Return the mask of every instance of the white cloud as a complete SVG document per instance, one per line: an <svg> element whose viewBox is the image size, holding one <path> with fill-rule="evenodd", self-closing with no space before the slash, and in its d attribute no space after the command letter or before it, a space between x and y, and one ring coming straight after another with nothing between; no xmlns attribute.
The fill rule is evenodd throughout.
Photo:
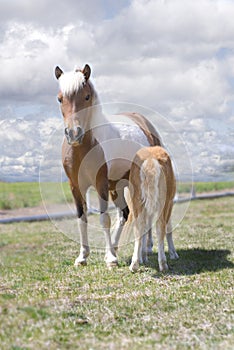
<svg viewBox="0 0 234 350"><path fill-rule="evenodd" d="M200 118L196 118L198 119L192 119L189 124L190 124L191 127L192 125L193 130L204 131L205 127L204 120Z"/></svg>
<svg viewBox="0 0 234 350"><path fill-rule="evenodd" d="M36 7L29 0L16 1L12 0L0 4L1 31L0 54L1 76L0 93L0 119L16 119L18 114L29 122L26 130L19 129L25 124L17 125L10 134L15 140L23 136L28 138L28 146L35 147L35 141L40 135L33 130L36 124L46 132L54 127L46 128L40 121L60 114L55 97L58 89L54 74L54 66L59 65L66 70L70 70L76 65L82 65L88 62L92 68L92 74L96 88L104 102L117 101L127 101L155 109L164 114L185 137L194 155L206 152L206 142L215 146L217 140L227 146L233 139L234 53L234 3L229 0L202 0L198 2L190 0L135 0L128 2L122 0L111 4L107 1L49 1L41 0ZM193 144L197 145L201 148L195 151ZM9 131L8 126L4 124L5 132ZM222 156L226 152L219 149ZM200 164L196 157L193 161ZM233 158L232 150L229 155ZM29 124L32 119L35 123Z"/></svg>
<svg viewBox="0 0 234 350"><path fill-rule="evenodd" d="M89 0L89 2L82 0L77 1L75 0L58 1L52 0L49 1L45 0L41 0L36 4L29 0L13 0L1 2L1 6L0 17L3 22L10 18L16 21L33 23L36 25L42 25L46 27L56 27L63 26L69 23L77 20L86 19L94 23L105 15L104 7L100 6L99 1L93 0Z"/></svg>

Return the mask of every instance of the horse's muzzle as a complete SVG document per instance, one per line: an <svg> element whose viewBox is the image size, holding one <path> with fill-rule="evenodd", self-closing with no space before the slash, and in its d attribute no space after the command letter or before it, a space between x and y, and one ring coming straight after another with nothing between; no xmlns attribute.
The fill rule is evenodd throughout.
<svg viewBox="0 0 234 350"><path fill-rule="evenodd" d="M65 134L67 141L69 145L74 145L81 144L83 140L84 136L84 131L81 127L77 127L74 129L65 128Z"/></svg>

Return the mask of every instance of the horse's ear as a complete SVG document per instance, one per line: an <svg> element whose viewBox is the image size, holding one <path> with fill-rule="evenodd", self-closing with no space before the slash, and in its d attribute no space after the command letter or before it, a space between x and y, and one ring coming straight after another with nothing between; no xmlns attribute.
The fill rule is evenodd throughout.
<svg viewBox="0 0 234 350"><path fill-rule="evenodd" d="M86 80L86 82L89 78L91 74L91 69L89 65L87 63L82 71Z"/></svg>
<svg viewBox="0 0 234 350"><path fill-rule="evenodd" d="M57 66L55 69L55 75L58 80L63 73L63 71Z"/></svg>

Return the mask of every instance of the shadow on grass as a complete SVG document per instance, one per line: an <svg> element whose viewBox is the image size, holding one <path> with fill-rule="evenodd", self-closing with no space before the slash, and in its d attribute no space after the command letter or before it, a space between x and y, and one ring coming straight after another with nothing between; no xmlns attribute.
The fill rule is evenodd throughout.
<svg viewBox="0 0 234 350"><path fill-rule="evenodd" d="M229 250L210 250L202 249L196 248L198 249L192 249L184 250L186 249L176 250L179 256L179 260L170 260L167 254L167 256L169 269L168 273L178 275L193 275L205 272L213 272L224 269L229 269L234 268L234 264L228 260L228 256L232 252ZM158 253L153 253L149 258L149 263L148 261L147 266L159 271L158 266Z"/></svg>

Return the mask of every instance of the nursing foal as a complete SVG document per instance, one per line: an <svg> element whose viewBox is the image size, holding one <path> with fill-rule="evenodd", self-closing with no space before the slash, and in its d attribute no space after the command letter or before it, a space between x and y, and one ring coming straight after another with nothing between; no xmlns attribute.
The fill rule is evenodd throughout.
<svg viewBox="0 0 234 350"><path fill-rule="evenodd" d="M139 263L147 261L146 234L152 225L152 221L156 218L156 228L158 239L158 259L160 271L167 271L168 267L164 250L164 239L166 234L168 245L170 258L174 260L178 258L174 245L172 237L172 232L171 215L176 188L175 178L170 158L167 152L159 145L154 147L146 147L141 149L137 152L132 164L130 171L129 182L130 182L128 203L130 211L128 221L133 224L135 236L135 245L130 268L131 272L136 272L139 267Z"/></svg>

